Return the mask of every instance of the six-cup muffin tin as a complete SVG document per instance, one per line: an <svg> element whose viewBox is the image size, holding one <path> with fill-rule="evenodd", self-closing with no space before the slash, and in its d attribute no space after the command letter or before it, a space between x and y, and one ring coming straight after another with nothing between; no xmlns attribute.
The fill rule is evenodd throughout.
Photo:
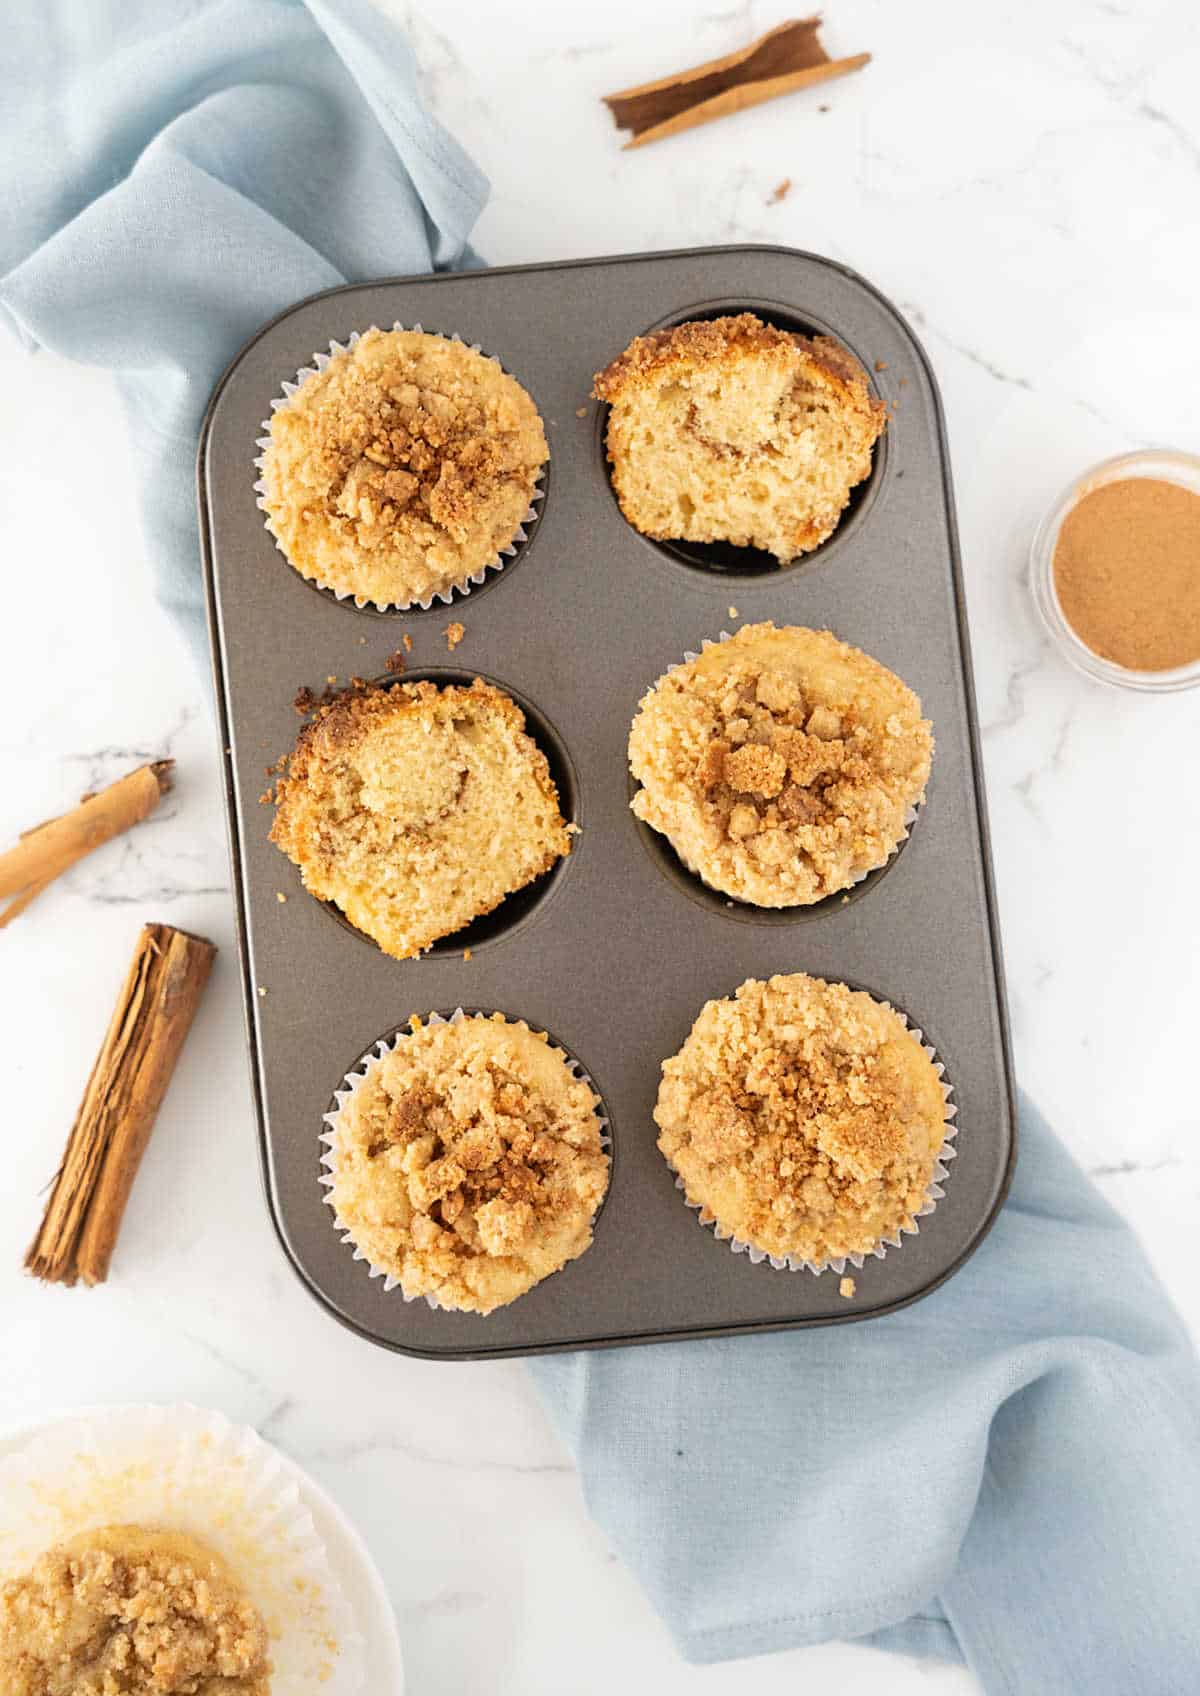
<svg viewBox="0 0 1200 1696"><path fill-rule="evenodd" d="M382 1345L430 1357L481 1357L835 1322L881 1314L927 1294L976 1248L1002 1203L1015 1156L1014 1102L951 487L940 404L929 364L901 316L870 284L833 262L784 248L732 247L389 281L334 290L299 304L265 327L242 351L214 393L200 446L200 508L251 1059L268 1204L286 1253L313 1295L343 1322ZM656 1147L652 1116L661 1060L678 1049L705 999L729 995L743 979L799 970L846 981L896 1004L935 1047L954 1089L960 1131L943 1198L915 1235L855 1272L856 1295L843 1298L837 1276L753 1264L696 1222ZM336 1235L320 1182L322 1118L341 1079L375 1042L428 1011L500 1010L548 1031L591 1075L611 1123L614 1172L588 1253L491 1317L435 1311L386 1288ZM764 619L830 629L891 667L919 693L938 741L928 798L901 852L851 891L808 909L768 912L735 904L707 889L629 812L628 728L640 697L664 670L723 631ZM276 549L254 500L256 440L284 381L353 331L397 322L477 343L528 387L545 422L552 455L537 518L516 557L467 595L406 614L357 609L306 583ZM490 679L514 695L552 764L566 814L581 827L573 854L542 880L419 960L393 961L303 890L297 871L270 843L265 768L295 743L297 688L383 675L405 632L412 636L407 678ZM623 521L606 473L602 408L589 398L592 376L640 332L746 308L786 328L834 334L860 358L893 416L834 538L788 569L749 550L648 541ZM449 653L444 631L452 619L466 627L461 646Z"/></svg>

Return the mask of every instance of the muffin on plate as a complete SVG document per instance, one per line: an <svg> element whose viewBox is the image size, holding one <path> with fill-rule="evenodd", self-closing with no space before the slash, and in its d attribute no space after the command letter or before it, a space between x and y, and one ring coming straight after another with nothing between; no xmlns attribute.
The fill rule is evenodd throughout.
<svg viewBox="0 0 1200 1696"><path fill-rule="evenodd" d="M0 1454L0 1689L11 1696L252 1696L362 1696L367 1649L344 1580L359 1577L338 1547L327 1548L295 1467L249 1428L233 1425L218 1412L185 1405L112 1405L48 1420Z"/></svg>
<svg viewBox="0 0 1200 1696"><path fill-rule="evenodd" d="M188 1696L219 1690L223 1696L269 1696L271 1667L265 1622L215 1552L186 1532L116 1524L83 1532L41 1555L30 1570L0 1587L0 1686L7 1696Z"/></svg>
<svg viewBox="0 0 1200 1696"><path fill-rule="evenodd" d="M783 565L816 548L833 533L855 487L871 473L873 446L884 428L885 414L861 365L841 344L829 337L806 338L746 314L694 321L638 338L595 379L594 395L611 406L606 440L615 491L627 521L641 533L660 540L717 541L766 550Z"/></svg>
<svg viewBox="0 0 1200 1696"><path fill-rule="evenodd" d="M327 1186L336 1223L373 1267L398 1282L408 1299L426 1295L439 1307L487 1314L522 1295L590 1247L593 1219L607 1188L610 1163L594 1091L547 1036L497 1013L412 1025L385 1053L368 1058L364 1070L349 1077L328 1122Z"/></svg>
<svg viewBox="0 0 1200 1696"><path fill-rule="evenodd" d="M640 786L631 803L635 815L667 838L684 864L715 890L756 906L779 908L807 905L847 888L888 859L905 836L930 774L933 739L918 698L892 671L827 632L766 622L744 626L727 641L706 644L700 655L667 671L641 701L629 737L629 765Z"/></svg>
<svg viewBox="0 0 1200 1696"><path fill-rule="evenodd" d="M351 923L397 959L411 957L495 908L509 895L539 877L570 851L571 837L546 757L527 733L521 708L501 690L477 678L469 687L422 682L352 688L321 708L304 728L274 792L277 809L270 837L297 866L310 893L339 907Z"/></svg>
<svg viewBox="0 0 1200 1696"><path fill-rule="evenodd" d="M939 1067L900 1015L866 993L799 973L743 982L734 997L706 1002L679 1052L665 1061L654 1117L660 1129L658 1146L680 1179L687 1200L718 1233L780 1261L820 1267L848 1256L869 1254L901 1232L914 1230L917 1213L929 1212L939 1153L947 1134L946 1094Z"/></svg>
<svg viewBox="0 0 1200 1696"><path fill-rule="evenodd" d="M494 360L458 341L417 331L371 329L306 379L273 414L261 462L261 502L269 527L292 566L306 578L362 605L407 607L477 578L518 536L549 452L540 415L527 391Z"/></svg>

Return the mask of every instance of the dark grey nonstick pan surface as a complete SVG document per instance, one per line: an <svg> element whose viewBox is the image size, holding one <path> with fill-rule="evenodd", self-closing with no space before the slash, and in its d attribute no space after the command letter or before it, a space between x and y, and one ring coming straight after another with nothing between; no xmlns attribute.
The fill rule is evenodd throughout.
<svg viewBox="0 0 1200 1696"><path fill-rule="evenodd" d="M876 1315L927 1294L976 1248L1003 1200L1015 1154L1015 1116L949 469L938 393L922 351L895 309L865 281L827 260L782 248L732 247L392 281L339 289L300 304L266 327L240 354L214 394L199 452L200 504L251 1056L268 1202L284 1247L307 1287L342 1321L383 1345L433 1357L478 1357L840 1321ZM945 1063L959 1109L958 1151L936 1211L882 1261L868 1258L847 1301L834 1274L780 1271L733 1253L687 1209L656 1147L652 1112L662 1059L677 1050L705 999L728 995L746 978L799 970L847 981L891 1001L922 1029ZM335 1232L319 1180L322 1118L342 1077L375 1041L419 1014L459 1007L500 1011L548 1031L590 1072L612 1125L614 1176L589 1252L516 1302L486 1318L431 1310L372 1279ZM845 899L784 915L731 905L702 887L630 813L625 740L639 698L666 668L723 630L763 619L830 628L898 672L920 695L938 741L928 798L902 851ZM307 585L276 550L254 499L256 441L273 396L333 340L396 321L480 343L530 390L545 421L552 455L540 515L518 557L463 599L407 614L362 612ZM382 675L404 632L412 636L408 676L490 677L525 705L581 832L571 857L541 885L418 961L392 961L305 893L296 870L269 842L264 768L292 747L300 724L291 704L299 686ZM802 564L781 570L742 550L680 550L643 539L624 522L609 485L591 377L637 334L664 323L748 307L785 326L834 333L858 355L893 413L872 474L833 539ZM443 631L454 618L467 634L451 655Z"/></svg>

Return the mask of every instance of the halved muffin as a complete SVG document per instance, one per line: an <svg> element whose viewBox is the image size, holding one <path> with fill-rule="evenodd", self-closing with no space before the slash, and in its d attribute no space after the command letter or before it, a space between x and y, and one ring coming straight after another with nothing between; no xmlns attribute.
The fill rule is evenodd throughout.
<svg viewBox="0 0 1200 1696"><path fill-rule="evenodd" d="M606 439L614 486L625 518L639 531L654 538L727 543L766 550L784 564L815 548L833 533L856 485L870 475L873 447L884 426L884 405L871 393L866 371L841 344L829 337L806 338L746 314L689 322L636 340L595 379L595 395L611 406Z"/></svg>
<svg viewBox="0 0 1200 1696"><path fill-rule="evenodd" d="M336 904L351 922L397 959L410 957L497 907L505 897L539 877L570 851L571 838L546 756L527 733L521 708L501 690L477 678L469 687L422 682L354 688L319 710L302 732L275 791L277 810L270 838L295 862L310 893Z"/></svg>

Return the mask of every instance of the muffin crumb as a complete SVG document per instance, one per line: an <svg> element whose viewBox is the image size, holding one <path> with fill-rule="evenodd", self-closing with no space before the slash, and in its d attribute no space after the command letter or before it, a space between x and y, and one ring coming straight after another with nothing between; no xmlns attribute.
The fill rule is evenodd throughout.
<svg viewBox="0 0 1200 1696"><path fill-rule="evenodd" d="M856 1292L856 1284L854 1278L849 1276L843 1276L839 1283L839 1294L844 1298L852 1298Z"/></svg>
<svg viewBox="0 0 1200 1696"><path fill-rule="evenodd" d="M446 627L445 634L448 650L453 652L465 637L465 628L460 621L455 621Z"/></svg>

